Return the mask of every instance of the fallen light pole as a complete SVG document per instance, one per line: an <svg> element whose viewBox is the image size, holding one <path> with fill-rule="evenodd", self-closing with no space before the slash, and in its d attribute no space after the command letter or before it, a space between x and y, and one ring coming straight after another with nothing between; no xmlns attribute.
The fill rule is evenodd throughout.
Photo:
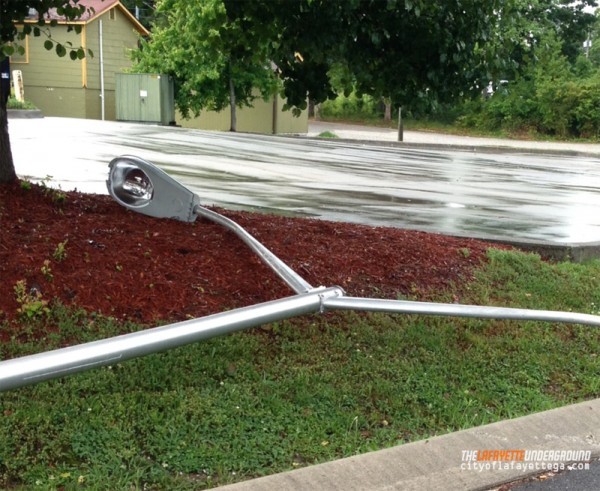
<svg viewBox="0 0 600 491"><path fill-rule="evenodd" d="M232 231L252 249L296 294L289 297L194 319L92 342L0 362L0 392L100 367L222 335L305 314L339 310L354 310L408 314L418 314L495 319L506 319L574 323L600 327L600 316L576 313L467 305L346 297L341 287L313 287L292 269L234 221L201 206L197 196L157 167L137 157L125 156L111 161L107 186L112 197L125 207L150 216L191 222L200 216L222 225Z"/></svg>

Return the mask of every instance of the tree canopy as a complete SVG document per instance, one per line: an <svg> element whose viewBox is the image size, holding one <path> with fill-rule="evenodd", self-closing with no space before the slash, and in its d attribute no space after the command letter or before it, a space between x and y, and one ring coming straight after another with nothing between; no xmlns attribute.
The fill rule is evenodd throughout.
<svg viewBox="0 0 600 491"><path fill-rule="evenodd" d="M147 72L155 72L173 75L175 82L177 106L185 118L192 112L195 116L203 109L219 111L230 105L232 114L232 130L235 130L235 106L250 105L257 96L256 90L265 97L273 94L275 89L275 75L269 60L267 46L262 42L261 33L255 26L249 26L245 18L230 19L222 0L207 0L191 2L184 0L159 0L156 5L156 18L150 42L142 41L142 47L134 55L136 61L135 70Z"/></svg>
<svg viewBox="0 0 600 491"><path fill-rule="evenodd" d="M275 74L290 108L305 109L308 96L317 103L334 95L329 73L333 66L348 73L345 82L348 89L352 83L362 92L389 97L399 101L424 96L446 98L465 90L485 67L489 53L485 47L496 25L495 15L503 0L492 0L488 2L453 0L437 3L420 0L267 0L210 0L202 1L160 0L157 4L157 18L151 38L137 54L137 69L158 71L173 75L176 81L178 107L185 114L203 109L223 109L228 98L240 105L249 103L255 95L253 87L265 96L273 91Z"/></svg>
<svg viewBox="0 0 600 491"><path fill-rule="evenodd" d="M598 3L594 1L571 2L562 0L515 0L510 7L503 10L495 39L498 44L505 37L516 39L518 43L508 47L513 56L512 63L496 73L497 79L505 79L509 82L491 98L468 101L462 106L456 105L461 113L459 123L486 131L507 131L521 134L525 133L555 135L563 138L600 137L600 51L598 39L600 32L598 20L591 9Z"/></svg>

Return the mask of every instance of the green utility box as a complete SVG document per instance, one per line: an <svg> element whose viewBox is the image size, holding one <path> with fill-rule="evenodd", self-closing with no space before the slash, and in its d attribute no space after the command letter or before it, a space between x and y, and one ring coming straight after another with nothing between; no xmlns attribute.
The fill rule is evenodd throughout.
<svg viewBox="0 0 600 491"><path fill-rule="evenodd" d="M173 80L170 76L157 74L128 74L118 73L116 77L116 120L121 121L127 121L144 122L171 125L175 124L174 88Z"/></svg>

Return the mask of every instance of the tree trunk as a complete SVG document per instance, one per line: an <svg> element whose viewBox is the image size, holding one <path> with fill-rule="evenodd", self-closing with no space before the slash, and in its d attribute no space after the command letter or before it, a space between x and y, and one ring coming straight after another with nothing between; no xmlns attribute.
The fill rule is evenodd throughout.
<svg viewBox="0 0 600 491"><path fill-rule="evenodd" d="M231 74L231 69L230 72L229 81L230 103L230 113L231 117L230 132L237 132L236 106L236 101L235 88L233 78Z"/></svg>
<svg viewBox="0 0 600 491"><path fill-rule="evenodd" d="M392 101L390 97L384 97L383 100L385 107L384 117L384 121L389 122L391 121L392 113Z"/></svg>
<svg viewBox="0 0 600 491"><path fill-rule="evenodd" d="M8 129L8 121L6 103L6 97L1 86L0 88L0 183L10 183L17 180L12 154Z"/></svg>
<svg viewBox="0 0 600 491"><path fill-rule="evenodd" d="M403 143L404 139L404 130L402 114L402 106L400 106L398 110L398 141Z"/></svg>

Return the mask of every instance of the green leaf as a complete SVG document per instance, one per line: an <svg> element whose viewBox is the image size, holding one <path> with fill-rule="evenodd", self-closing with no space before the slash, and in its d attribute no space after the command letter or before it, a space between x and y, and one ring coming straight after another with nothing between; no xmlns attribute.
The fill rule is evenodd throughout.
<svg viewBox="0 0 600 491"><path fill-rule="evenodd" d="M56 44L56 48L55 49L56 53L59 57L63 57L65 56L67 51L66 51L65 47L61 44Z"/></svg>
<svg viewBox="0 0 600 491"><path fill-rule="evenodd" d="M78 51L73 50L69 51L69 53L70 59L74 61L78 59L77 52Z"/></svg>
<svg viewBox="0 0 600 491"><path fill-rule="evenodd" d="M54 43L50 40L46 40L44 43L44 48L49 51L53 49L54 45Z"/></svg>
<svg viewBox="0 0 600 491"><path fill-rule="evenodd" d="M3 55L8 57L13 55L13 54L15 50L13 46L5 44L5 45L2 46L2 51Z"/></svg>

